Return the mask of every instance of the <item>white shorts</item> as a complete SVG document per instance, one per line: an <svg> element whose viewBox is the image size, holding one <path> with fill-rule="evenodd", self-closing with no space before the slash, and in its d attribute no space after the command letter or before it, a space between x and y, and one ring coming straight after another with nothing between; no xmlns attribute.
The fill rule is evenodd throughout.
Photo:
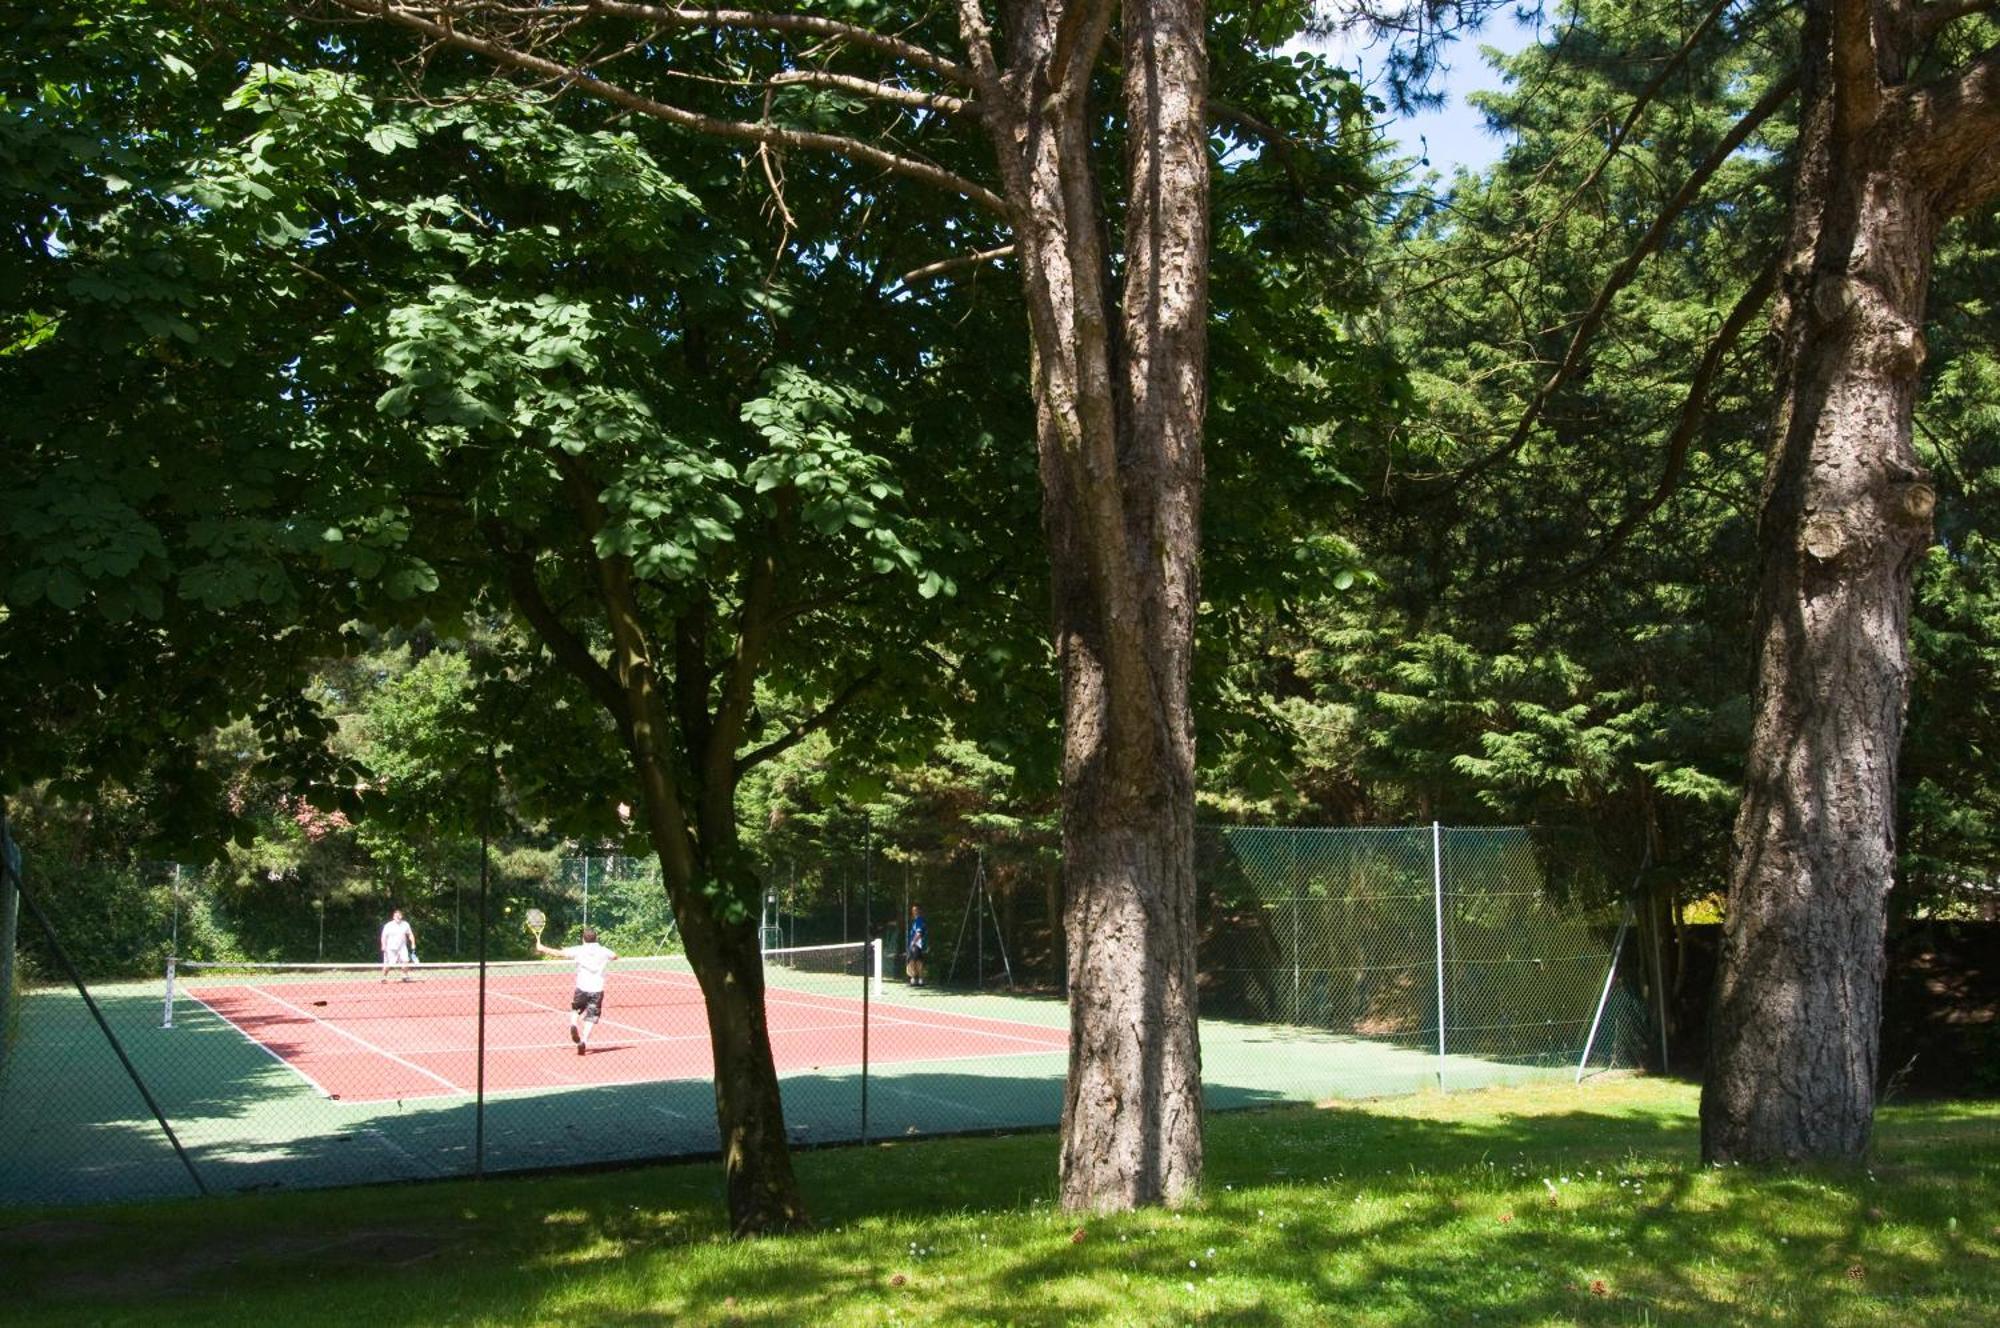
<svg viewBox="0 0 2000 1328"><path fill-rule="evenodd" d="M400 947L384 953L384 964L402 964L406 965L411 962L410 951L407 947Z"/></svg>

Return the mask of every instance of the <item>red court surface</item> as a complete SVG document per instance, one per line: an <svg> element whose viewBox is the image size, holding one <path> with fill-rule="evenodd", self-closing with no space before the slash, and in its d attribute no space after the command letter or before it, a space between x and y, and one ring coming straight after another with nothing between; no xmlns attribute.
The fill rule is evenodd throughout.
<svg viewBox="0 0 2000 1328"><path fill-rule="evenodd" d="M222 1018L328 1097L363 1103L473 1094L477 1076L477 978L453 973L392 982L316 981L194 983L182 993ZM554 967L548 972L491 975L487 987L485 1090L490 1093L709 1078L713 1074L708 1032L699 990L690 975L652 971L612 973L599 1026L586 1056L578 1057L568 1037L569 971ZM869 1004L868 1063L950 1062L1065 1050L1067 1030L877 1000ZM773 989L767 993L766 1014L777 1069L781 1075L858 1069L863 1061L861 998Z"/></svg>

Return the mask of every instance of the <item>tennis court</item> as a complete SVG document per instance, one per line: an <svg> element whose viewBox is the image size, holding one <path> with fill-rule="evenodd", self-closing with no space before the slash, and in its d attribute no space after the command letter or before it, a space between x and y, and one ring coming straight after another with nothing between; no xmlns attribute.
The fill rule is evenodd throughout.
<svg viewBox="0 0 2000 1328"><path fill-rule="evenodd" d="M489 990L484 1112L476 1111L476 988L437 975L329 995L310 973L278 981L196 979L177 993L174 1027L163 1027L161 980L93 987L100 1008L211 1192L327 1186L713 1153L719 1149L702 1006L679 984L613 970L602 1054L578 1058L565 1035L566 966L529 977L500 970ZM893 982L868 1004L868 1071L860 1065L861 978L798 974L772 990L768 1006L788 1130L798 1146L940 1133L1054 1126L1061 1116L1068 1013L1060 999L1026 994L909 989ZM19 1034L0 1079L0 1203L68 1203L188 1195L191 1180L74 990L32 990L22 1002ZM1419 1046L1270 1023L1203 1020L1204 1091L1211 1109L1461 1088L1573 1073L1573 1067L1439 1054Z"/></svg>
<svg viewBox="0 0 2000 1328"><path fill-rule="evenodd" d="M309 970L248 980L184 980L177 993L177 1024L205 1017L226 1022L328 1099L364 1103L473 1095L480 1082L479 981L477 970L418 968L383 983L370 969L324 976ZM499 966L488 977L484 1026L484 1092L491 1094L711 1078L711 1048L700 989L682 961L668 957L615 964L604 1012L586 1057L577 1055L566 1032L571 988L568 966ZM932 1005L878 1002L865 1017L860 978L780 969L769 981L765 1015L780 1076L919 1062L936 1063L1064 1050L1063 1030L1017 1020L957 1013Z"/></svg>

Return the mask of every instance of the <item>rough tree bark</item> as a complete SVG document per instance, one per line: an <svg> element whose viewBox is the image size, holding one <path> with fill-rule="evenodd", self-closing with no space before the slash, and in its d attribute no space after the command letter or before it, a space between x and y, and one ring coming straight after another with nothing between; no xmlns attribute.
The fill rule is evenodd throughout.
<svg viewBox="0 0 2000 1328"><path fill-rule="evenodd" d="M1111 5L1040 0L1010 13L1011 49L999 70L976 6L961 6L962 25L1013 218L1030 319L1045 527L1051 550L1053 624L1064 694L1063 823L1071 1045L1062 1128L1061 1198L1067 1209L1104 1210L1185 1199L1198 1185L1202 1157L1193 874L1194 733L1187 688L1197 601L1206 361L1208 198L1204 8L1190 0L1127 0L1121 19L1129 186L1120 287L1113 287L1086 97Z"/></svg>
<svg viewBox="0 0 2000 1328"><path fill-rule="evenodd" d="M1867 1149L1874 1105L1887 895L1895 869L1895 788L1908 682L1907 634L1913 574L1931 536L1932 491L1912 445L1912 418L1924 348L1922 328L1931 261L1942 224L2000 191L2000 55L1991 50L1951 76L1916 84L1904 79L1939 23L1938 6L1811 0L1805 11L1799 154L1776 320L1780 338L1778 402L1763 494L1752 739L1738 820L1702 1110L1702 1156L1718 1162L1857 1158Z"/></svg>

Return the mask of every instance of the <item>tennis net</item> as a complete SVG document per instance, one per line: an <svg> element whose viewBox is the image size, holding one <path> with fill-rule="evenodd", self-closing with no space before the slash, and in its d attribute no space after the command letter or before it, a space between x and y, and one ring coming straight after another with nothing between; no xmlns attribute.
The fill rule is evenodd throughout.
<svg viewBox="0 0 2000 1328"><path fill-rule="evenodd" d="M475 1014L479 1002L482 964L458 961L383 965L375 963L201 961L173 958L166 963L162 1027L173 1027L194 1008L215 1013L218 1002L240 1003L243 993L254 994L275 1007L316 1018L420 1015L444 1017ZM766 991L859 999L864 980L873 996L882 994L883 950L878 941L769 949L762 954ZM607 982L618 1008L631 1010L702 1002L701 992L685 955L620 956L608 971ZM568 1002L574 969L562 959L489 960L483 967L488 1005L497 994L506 1008Z"/></svg>

